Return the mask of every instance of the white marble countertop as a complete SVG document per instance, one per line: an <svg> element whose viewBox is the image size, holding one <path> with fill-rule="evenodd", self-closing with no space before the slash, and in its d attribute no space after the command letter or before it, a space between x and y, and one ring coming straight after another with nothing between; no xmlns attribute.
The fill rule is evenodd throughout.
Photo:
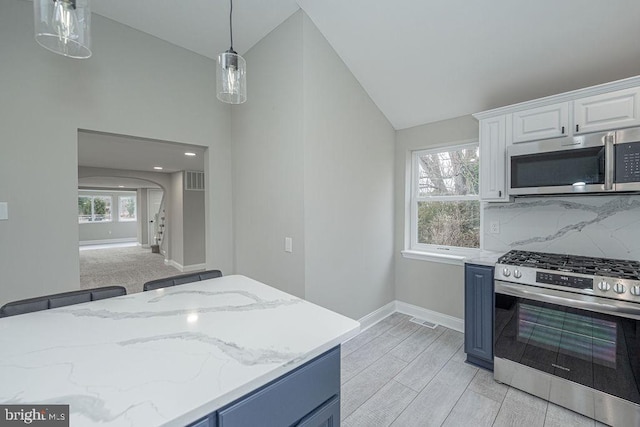
<svg viewBox="0 0 640 427"><path fill-rule="evenodd" d="M504 252L497 252L485 250L482 250L472 256L465 258L465 263L491 266L494 267L500 257L506 253Z"/></svg>
<svg viewBox="0 0 640 427"><path fill-rule="evenodd" d="M360 326L358 322L243 276L236 275L82 304L0 319L0 402L7 404L70 404L70 426L181 426L194 421L297 367L357 334Z"/></svg>

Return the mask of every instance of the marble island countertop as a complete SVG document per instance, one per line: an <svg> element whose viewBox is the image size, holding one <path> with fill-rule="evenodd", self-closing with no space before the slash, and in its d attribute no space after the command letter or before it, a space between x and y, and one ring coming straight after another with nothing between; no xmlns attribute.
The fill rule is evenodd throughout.
<svg viewBox="0 0 640 427"><path fill-rule="evenodd" d="M192 422L301 365L355 335L360 323L246 277L235 275L153 291L0 319L0 404L70 404L71 426L181 426Z"/></svg>

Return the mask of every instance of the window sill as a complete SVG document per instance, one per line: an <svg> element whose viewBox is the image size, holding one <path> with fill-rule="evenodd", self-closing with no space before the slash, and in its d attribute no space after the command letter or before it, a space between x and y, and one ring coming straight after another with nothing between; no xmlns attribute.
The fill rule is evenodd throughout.
<svg viewBox="0 0 640 427"><path fill-rule="evenodd" d="M471 253L459 254L455 254L447 253L447 254L431 252L427 252L412 250L404 250L400 252L404 258L418 260L443 263L447 264L463 266L466 259L470 257Z"/></svg>

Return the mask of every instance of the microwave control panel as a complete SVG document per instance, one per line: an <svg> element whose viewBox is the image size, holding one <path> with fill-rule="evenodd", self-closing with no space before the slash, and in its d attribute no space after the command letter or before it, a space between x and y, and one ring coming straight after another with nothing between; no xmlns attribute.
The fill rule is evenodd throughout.
<svg viewBox="0 0 640 427"><path fill-rule="evenodd" d="M617 144L615 148L616 167L615 172L615 182L620 183L635 183L640 182L640 142L633 142L629 143Z"/></svg>

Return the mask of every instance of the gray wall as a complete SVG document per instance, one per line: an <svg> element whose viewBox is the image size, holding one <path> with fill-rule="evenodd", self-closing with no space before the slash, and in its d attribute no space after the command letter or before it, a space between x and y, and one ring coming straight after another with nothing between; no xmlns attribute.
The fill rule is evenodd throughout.
<svg viewBox="0 0 640 427"><path fill-rule="evenodd" d="M138 210L137 214L138 218L137 225L137 229L138 243L145 247L149 246L148 235L148 225L149 221L148 214L148 209L147 188L138 188L137 191L137 206Z"/></svg>
<svg viewBox="0 0 640 427"><path fill-rule="evenodd" d="M393 245L393 164L395 131L310 19L304 15L304 162L305 296L309 300L354 318L359 318L394 300Z"/></svg>
<svg viewBox="0 0 640 427"><path fill-rule="evenodd" d="M305 255L303 213L303 156L304 144L302 132L303 109L302 72L302 12L297 12L246 53L248 98L246 103L232 108L233 196L236 265L238 272L300 297L304 296L304 269ZM293 253L284 252L284 237L293 238Z"/></svg>
<svg viewBox="0 0 640 427"><path fill-rule="evenodd" d="M138 214L138 219L135 221L122 222L118 220L118 196L136 196L136 192L120 192L114 191L106 192L102 190L97 191L87 190L78 190L78 196L89 195L110 196L112 201L112 222L82 223L78 224L79 234L79 244L88 243L94 241L105 241L113 239L117 240L130 239L134 241L138 241L138 229L140 206L137 206Z"/></svg>
<svg viewBox="0 0 640 427"><path fill-rule="evenodd" d="M234 184L233 188L237 271L357 319L393 300L393 149L395 132L311 21L300 10L250 50L247 55L249 97L247 103L232 108ZM284 252L284 237L293 237L293 253Z"/></svg>
<svg viewBox="0 0 640 427"><path fill-rule="evenodd" d="M184 245L183 226L184 222L183 213L183 176L182 172L176 172L171 174L171 181L169 193L168 202L164 205L167 212L166 218L171 220L166 222L165 230L168 230L168 245L165 247L169 248L168 252L165 256L165 259L171 260L181 265L184 265Z"/></svg>
<svg viewBox="0 0 640 427"><path fill-rule="evenodd" d="M405 249L405 237L406 215L408 208L406 201L406 184L410 170L410 151L443 145L451 145L460 142L478 139L478 122L471 115L461 117L406 129L396 132L395 169L395 275L396 299L411 304L458 318L464 318L463 282L464 278L463 267L454 265L403 258L400 251Z"/></svg>
<svg viewBox="0 0 640 427"><path fill-rule="evenodd" d="M206 196L207 266L219 268L228 273L233 272L233 251L231 201L230 108L217 101L215 94L215 65L213 61L97 15L93 15L93 57L85 61L72 60L49 52L38 46L33 39L33 3L21 0L3 0L0 4L0 50L2 57L0 119L0 139L2 146L0 161L0 201L8 201L10 218L0 222L0 259L1 284L0 304L12 300L79 288L77 202L77 130L84 129L209 146L208 162L205 166L210 190ZM46 218L42 217L42 206L47 206Z"/></svg>
<svg viewBox="0 0 640 427"><path fill-rule="evenodd" d="M170 250L165 259L173 261L185 268L205 263L205 235L203 231L205 224L205 192L184 190L184 176L183 172L172 173L168 201L168 212L167 219L171 219L167 224L169 237L168 246Z"/></svg>
<svg viewBox="0 0 640 427"><path fill-rule="evenodd" d="M184 250L183 254L184 266L191 266L205 263L205 235L204 231L205 219L205 191L183 190L183 230Z"/></svg>

